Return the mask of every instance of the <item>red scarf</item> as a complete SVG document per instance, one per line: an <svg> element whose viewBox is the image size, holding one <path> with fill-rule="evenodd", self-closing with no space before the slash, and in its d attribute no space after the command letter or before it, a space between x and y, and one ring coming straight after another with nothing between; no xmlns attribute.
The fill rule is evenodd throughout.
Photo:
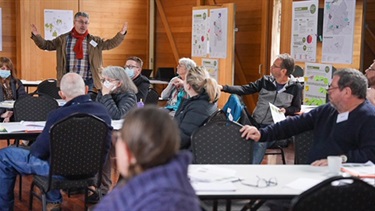
<svg viewBox="0 0 375 211"><path fill-rule="evenodd" d="M84 34L79 34L75 29L74 27L71 32L71 35L75 38L77 39L75 46L73 50L76 54L76 58L79 59L83 59L83 40L87 37L88 33L88 29Z"/></svg>

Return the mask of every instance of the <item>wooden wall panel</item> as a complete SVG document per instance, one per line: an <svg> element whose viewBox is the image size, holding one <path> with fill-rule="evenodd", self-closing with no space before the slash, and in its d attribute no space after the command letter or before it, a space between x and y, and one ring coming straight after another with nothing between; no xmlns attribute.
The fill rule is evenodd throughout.
<svg viewBox="0 0 375 211"><path fill-rule="evenodd" d="M144 68L148 68L148 62L150 58L148 49L149 47L149 0L129 0L125 1L119 0L108 1L94 0L87 1L81 0L61 0L57 1L43 0L9 0L6 2L13 2L15 17L18 19L14 22L17 27L17 32L11 33L15 36L17 33L17 37L13 44L18 47L16 56L18 61L17 66L21 71L23 79L34 80L39 80L56 77L56 52L41 51L30 38L31 29L30 24L35 23L40 33L44 36L43 26L44 20L44 9L56 9L73 10L73 14L79 11L87 11L90 15L89 33L107 39L112 37L121 30L124 23L128 21L129 27L128 33L123 44L116 48L108 51L103 51L103 65L118 65L123 66L127 57L135 55L143 59L145 64Z"/></svg>
<svg viewBox="0 0 375 211"><path fill-rule="evenodd" d="M0 0L1 3L0 6L2 9L2 39L3 43L2 44L2 51L0 51L0 57L6 57L10 58L15 65L17 64L16 53L16 26L15 28L16 22L16 6L14 2L14 0Z"/></svg>

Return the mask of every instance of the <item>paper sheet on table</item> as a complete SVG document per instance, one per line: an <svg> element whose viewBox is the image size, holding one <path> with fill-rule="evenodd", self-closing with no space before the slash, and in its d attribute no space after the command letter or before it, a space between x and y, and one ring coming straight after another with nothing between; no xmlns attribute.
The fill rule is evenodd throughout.
<svg viewBox="0 0 375 211"><path fill-rule="evenodd" d="M6 132L10 133L15 132L26 131L42 131L45 125L45 122L34 122L24 121L26 122L21 122L18 124L2 124L2 127L5 128Z"/></svg>
<svg viewBox="0 0 375 211"><path fill-rule="evenodd" d="M209 183L220 182L228 182L237 181L239 177L236 177L236 172L235 170L209 165L205 165L198 168L192 169L189 168L188 175L191 181L194 182L205 182Z"/></svg>
<svg viewBox="0 0 375 211"><path fill-rule="evenodd" d="M299 190L306 190L312 187L321 182L321 180L318 180L306 178L298 178L298 179L292 182L285 185L285 187L286 187Z"/></svg>
<svg viewBox="0 0 375 211"><path fill-rule="evenodd" d="M350 174L353 176L359 177L362 178L375 178L375 164L370 161L366 163L344 163L341 169L342 171Z"/></svg>
<svg viewBox="0 0 375 211"><path fill-rule="evenodd" d="M211 191L219 191L221 192L226 191L230 192L231 191L235 191L236 189L236 188L232 182L226 182L222 183L216 182L192 182L191 184L195 191Z"/></svg>
<svg viewBox="0 0 375 211"><path fill-rule="evenodd" d="M270 108L272 117L275 124L276 123L280 121L285 120L285 118L286 118L284 113L279 111L280 109L274 105L270 103L269 104Z"/></svg>

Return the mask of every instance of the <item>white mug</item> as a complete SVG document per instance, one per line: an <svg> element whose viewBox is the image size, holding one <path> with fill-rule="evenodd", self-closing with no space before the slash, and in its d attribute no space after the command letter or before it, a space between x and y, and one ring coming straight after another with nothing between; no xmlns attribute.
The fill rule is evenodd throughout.
<svg viewBox="0 0 375 211"><path fill-rule="evenodd" d="M328 156L327 158L328 162L328 166L329 170L330 173L336 175L340 174L341 170L342 162L342 158L339 156Z"/></svg>

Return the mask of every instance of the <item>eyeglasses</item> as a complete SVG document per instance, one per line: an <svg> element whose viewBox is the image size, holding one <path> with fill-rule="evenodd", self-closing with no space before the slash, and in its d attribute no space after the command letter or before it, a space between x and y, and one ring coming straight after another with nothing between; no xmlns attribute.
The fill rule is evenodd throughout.
<svg viewBox="0 0 375 211"><path fill-rule="evenodd" d="M83 25L89 25L89 23L87 20L86 22L81 20L76 20L77 22Z"/></svg>
<svg viewBox="0 0 375 211"><path fill-rule="evenodd" d="M123 67L131 69L136 68L140 68L137 66L130 65L126 65Z"/></svg>
<svg viewBox="0 0 375 211"><path fill-rule="evenodd" d="M248 180L240 180L241 184L244 185L254 187L260 188L264 188L273 186L277 186L278 183L277 182L276 178L274 177L268 179L262 178L258 176L257 175L257 180L256 182Z"/></svg>
<svg viewBox="0 0 375 211"><path fill-rule="evenodd" d="M375 71L375 69L371 67L367 68L367 71Z"/></svg>
<svg viewBox="0 0 375 211"><path fill-rule="evenodd" d="M186 66L183 64L179 64L178 63L177 68Z"/></svg>
<svg viewBox="0 0 375 211"><path fill-rule="evenodd" d="M341 88L339 86L335 87L330 84L326 90L329 91L331 90Z"/></svg>
<svg viewBox="0 0 375 211"><path fill-rule="evenodd" d="M277 66L274 64L270 66L272 67L271 68L275 69L276 68L280 68L281 70L281 67Z"/></svg>

